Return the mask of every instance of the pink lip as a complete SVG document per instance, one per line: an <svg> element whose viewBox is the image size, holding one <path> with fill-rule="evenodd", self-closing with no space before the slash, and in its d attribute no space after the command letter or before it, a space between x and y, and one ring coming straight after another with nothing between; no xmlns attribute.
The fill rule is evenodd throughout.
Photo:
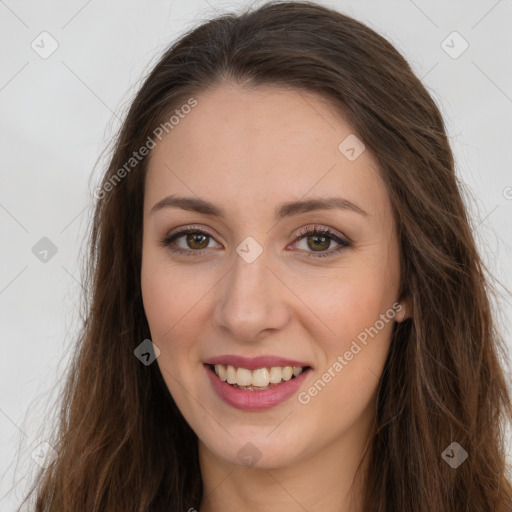
<svg viewBox="0 0 512 512"><path fill-rule="evenodd" d="M298 376L275 386L274 388L263 391L246 391L236 388L221 380L213 371L207 363L204 366L213 388L222 401L235 408L247 411L261 411L278 405L283 402L295 393L298 389L311 370L310 368L304 371ZM258 363L255 368L267 367L267 364L261 365ZM307 365L293 364L293 366L306 366ZM281 366L273 362L271 366ZM288 363L284 366L292 366ZM213 364L223 364L221 363L210 363ZM240 366L247 368L241 364Z"/></svg>
<svg viewBox="0 0 512 512"><path fill-rule="evenodd" d="M205 364L215 365L216 364L230 365L237 368L240 367L252 370L260 368L280 367L291 366L299 366L301 367L312 366L308 363L268 355L251 358L233 355L221 355L208 359Z"/></svg>

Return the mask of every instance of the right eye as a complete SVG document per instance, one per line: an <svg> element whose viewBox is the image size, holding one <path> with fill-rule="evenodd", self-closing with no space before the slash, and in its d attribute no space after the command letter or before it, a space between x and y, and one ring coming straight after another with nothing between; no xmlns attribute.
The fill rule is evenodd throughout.
<svg viewBox="0 0 512 512"><path fill-rule="evenodd" d="M213 237L208 233L200 229L189 227L165 237L161 242L162 245L166 247L172 252L189 256L202 254L202 250L208 248L209 242ZM190 247L186 248L176 246L175 241L185 236L185 243ZM193 248L196 243L197 247Z"/></svg>

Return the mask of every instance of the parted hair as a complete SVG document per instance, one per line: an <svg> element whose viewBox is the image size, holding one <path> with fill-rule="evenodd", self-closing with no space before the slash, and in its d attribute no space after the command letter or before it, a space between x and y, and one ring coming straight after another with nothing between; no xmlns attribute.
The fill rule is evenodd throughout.
<svg viewBox="0 0 512 512"><path fill-rule="evenodd" d="M394 326L390 349L380 381L367 471L364 477L364 510L374 512L503 512L510 509L512 493L506 469L505 430L512 417L508 385L501 356L506 352L496 328L492 304L493 282L477 250L444 122L434 100L393 45L364 24L333 9L311 2L273 2L201 22L169 47L146 76L134 98L112 146L102 183L106 185L177 107L189 98L227 81L246 87L281 86L317 93L343 114L376 160L392 206L400 243L400 297L410 299L412 317ZM150 333L141 298L142 219L145 176L150 153L96 200L88 237L87 264L83 272L85 314L59 404L52 444L59 454L47 468L40 471L25 501L33 497L36 512L161 512L198 510L203 494L196 436L177 408L156 364L145 366L134 356L134 350ZM444 461L441 453L454 441L468 452L468 458L456 470Z"/></svg>

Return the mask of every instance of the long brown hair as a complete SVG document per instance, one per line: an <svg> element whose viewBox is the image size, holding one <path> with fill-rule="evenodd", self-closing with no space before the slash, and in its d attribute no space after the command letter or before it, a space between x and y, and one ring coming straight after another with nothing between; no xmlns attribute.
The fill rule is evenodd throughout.
<svg viewBox="0 0 512 512"><path fill-rule="evenodd" d="M504 350L492 317L490 277L476 249L454 167L453 157L438 107L404 59L389 42L363 24L336 11L310 2L271 2L239 14L225 14L192 29L167 50L145 80L132 103L115 143L97 200L89 237L89 261L83 277L86 288L86 314L61 401L59 422L51 443L59 455L46 470L41 470L27 498L36 493L36 511L183 511L200 506L202 491L196 436L178 411L156 364L144 365L134 356L134 348L151 336L142 304L140 279L143 199L147 157L127 165L135 152L155 136L155 129L171 117L176 109L205 90L226 81L252 86L284 86L320 94L348 118L359 138L376 157L393 206L401 250L401 297L410 297L413 317L395 326L390 350L379 386L375 426L364 490L364 510L375 512L408 512L504 511L512 500L512 490L507 477L504 432L512 416L507 384L499 358ZM468 453L468 458L454 470L441 455L455 441Z"/></svg>

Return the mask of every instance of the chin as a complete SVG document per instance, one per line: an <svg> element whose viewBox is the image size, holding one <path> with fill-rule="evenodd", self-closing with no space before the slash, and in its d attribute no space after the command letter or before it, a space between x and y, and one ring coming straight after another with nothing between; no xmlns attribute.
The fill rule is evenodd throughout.
<svg viewBox="0 0 512 512"><path fill-rule="evenodd" d="M250 427L231 428L227 428L233 437L228 441L219 438L202 440L203 444L215 455L231 464L248 468L265 469L277 469L289 466L297 462L298 457L306 451L307 446L301 446L305 439L304 432L297 433L284 429L278 434L270 433L275 426L271 428L266 426L256 430L254 426Z"/></svg>

